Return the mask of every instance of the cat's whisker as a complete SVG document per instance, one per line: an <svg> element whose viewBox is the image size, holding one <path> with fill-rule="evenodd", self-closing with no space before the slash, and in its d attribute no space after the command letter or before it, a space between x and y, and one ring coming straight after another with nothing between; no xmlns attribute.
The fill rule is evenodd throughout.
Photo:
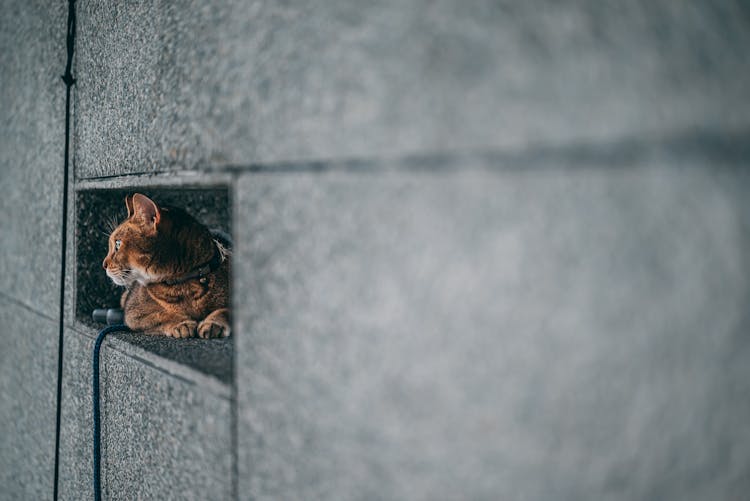
<svg viewBox="0 0 750 501"><path fill-rule="evenodd" d="M116 227L117 227L117 223L114 217L110 217L106 222L109 233L113 232Z"/></svg>
<svg viewBox="0 0 750 501"><path fill-rule="evenodd" d="M213 239L213 241L217 248L220 254L221 259L222 263L224 261L232 255L231 249L226 248L219 240L215 239Z"/></svg>

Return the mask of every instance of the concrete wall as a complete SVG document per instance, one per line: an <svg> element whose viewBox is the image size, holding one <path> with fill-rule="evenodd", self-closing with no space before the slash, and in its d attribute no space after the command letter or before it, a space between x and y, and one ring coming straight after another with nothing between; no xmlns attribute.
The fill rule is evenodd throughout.
<svg viewBox="0 0 750 501"><path fill-rule="evenodd" d="M85 200L114 208L124 191L228 190L235 245L235 338L223 344L115 336L106 343L103 362L105 495L112 498L363 499L738 499L750 490L748 298L750 291L749 81L750 11L740 2L464 2L453 0L402 2L101 2L78 0L71 202L67 257L59 495L66 500L88 497L90 493L90 350L95 329L83 319L94 289L79 263L94 262L97 245ZM65 6L7 5L2 38L3 72L2 191L2 266L0 379L0 499L37 498L52 490L60 240Z"/></svg>
<svg viewBox="0 0 750 501"><path fill-rule="evenodd" d="M4 2L0 19L0 243L0 411L0 499L41 499L51 497L53 492L59 316L62 183L64 87L59 77L64 68L65 6L61 3L29 2Z"/></svg>
<svg viewBox="0 0 750 501"><path fill-rule="evenodd" d="M253 2L223 0L209 4L193 1L163 2L148 0L111 7L99 2L80 1L80 31L77 45L79 74L92 76L79 82L76 123L77 173L82 177L128 173L356 158L375 159L402 155L594 141L658 137L675 130L720 128L747 125L746 88L750 85L744 48L750 44L745 7L735 2L649 2L539 1L529 2L389 0L385 1Z"/></svg>
<svg viewBox="0 0 750 501"><path fill-rule="evenodd" d="M105 349L102 364L102 490L104 499L229 499L232 490L230 394L222 387L195 376L195 370L175 371L162 359L134 349L120 339L113 339ZM80 328L65 331L65 361L63 375L63 395L60 455L61 455L59 490L61 499L89 499L93 497L92 478L91 354L93 342L88 331Z"/></svg>
<svg viewBox="0 0 750 501"><path fill-rule="evenodd" d="M254 305L238 319L238 370L240 491L245 499L736 499L747 493L750 437L742 424L750 409L742 395L748 391L748 231L748 174L721 164L679 166L658 161L612 170L605 165L576 169L504 170L374 175L342 173L246 176L238 185L239 208L250 224L238 229L240 240L248 242L238 255L240 264L237 303Z"/></svg>

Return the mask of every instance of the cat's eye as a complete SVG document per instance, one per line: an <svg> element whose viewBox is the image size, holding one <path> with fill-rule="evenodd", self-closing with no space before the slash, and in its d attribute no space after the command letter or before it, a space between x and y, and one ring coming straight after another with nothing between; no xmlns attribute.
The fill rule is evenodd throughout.
<svg viewBox="0 0 750 501"><path fill-rule="evenodd" d="M121 245L121 240L116 240L115 243L115 251L118 251Z"/></svg>

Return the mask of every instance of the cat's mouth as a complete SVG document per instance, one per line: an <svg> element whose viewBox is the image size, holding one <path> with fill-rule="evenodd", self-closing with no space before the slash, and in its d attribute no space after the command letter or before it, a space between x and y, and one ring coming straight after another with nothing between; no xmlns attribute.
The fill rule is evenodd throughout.
<svg viewBox="0 0 750 501"><path fill-rule="evenodd" d="M108 268L106 271L107 276L118 286L126 286L129 284L127 279L129 274L125 271L113 272Z"/></svg>
<svg viewBox="0 0 750 501"><path fill-rule="evenodd" d="M153 276L137 268L123 270L111 271L108 267L105 274L118 286L129 286L136 282L145 285L153 282L158 281L158 277Z"/></svg>

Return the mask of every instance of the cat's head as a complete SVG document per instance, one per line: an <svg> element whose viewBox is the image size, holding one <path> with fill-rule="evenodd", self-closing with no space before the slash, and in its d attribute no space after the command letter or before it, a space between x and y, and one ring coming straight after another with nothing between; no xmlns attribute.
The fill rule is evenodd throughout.
<svg viewBox="0 0 750 501"><path fill-rule="evenodd" d="M114 229L110 235L108 243L109 247L108 253L103 262L103 266L109 278L116 284L122 286L130 286L133 282L148 283L158 279L157 270L153 270L153 258L162 244L169 225L168 218L163 218L163 211L155 202L141 194L137 193L126 197L125 202L128 213L127 219Z"/></svg>
<svg viewBox="0 0 750 501"><path fill-rule="evenodd" d="M102 264L109 278L116 284L122 286L129 286L136 282L143 284L159 282L176 275L183 274L212 258L216 249L213 239L208 229L183 210L178 208L160 206L144 195L137 193L125 198L128 215L127 219L114 229L109 237L109 251Z"/></svg>

